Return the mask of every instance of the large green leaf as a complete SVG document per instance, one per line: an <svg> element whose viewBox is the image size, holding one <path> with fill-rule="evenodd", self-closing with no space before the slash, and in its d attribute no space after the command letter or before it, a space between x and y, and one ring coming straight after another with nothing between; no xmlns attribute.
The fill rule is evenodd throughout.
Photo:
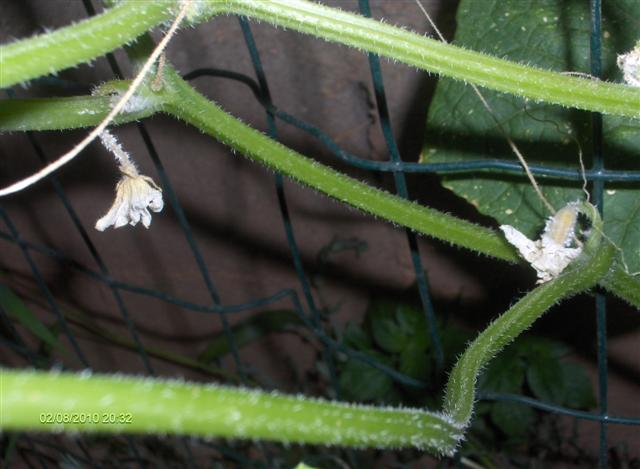
<svg viewBox="0 0 640 469"><path fill-rule="evenodd" d="M590 20L589 2L583 0L461 0L457 15L456 44L498 56L552 70L590 72L589 48ZM588 167L591 160L591 116L585 112L532 102L508 95L482 90L494 113L530 163L578 168L578 141ZM426 140L421 159L425 162L452 162L493 158L516 160L490 114L486 111L470 86L447 79L440 79L429 111ZM444 185L502 224L511 224L532 238L540 231L548 214L526 178L486 172L450 175L444 178ZM604 208L605 230L611 239L623 249L627 263L632 271L640 270L640 193L638 184L607 183ZM616 66L616 55L630 50L639 38L640 3L635 0L617 0L603 5L603 70L606 79L620 81L622 77ZM640 126L637 121L604 116L604 152L607 169L640 169ZM583 196L580 184L539 177L544 193L556 209Z"/></svg>

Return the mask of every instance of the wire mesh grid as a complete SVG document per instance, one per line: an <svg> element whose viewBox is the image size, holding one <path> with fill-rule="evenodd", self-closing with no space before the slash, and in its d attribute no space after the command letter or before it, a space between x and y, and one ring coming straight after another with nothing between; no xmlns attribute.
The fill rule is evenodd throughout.
<svg viewBox="0 0 640 469"><path fill-rule="evenodd" d="M94 270L70 258L58 250L23 238L7 212L0 205L0 216L6 228L0 231L0 238L18 246L39 289L82 365L90 369L91 364L49 287L33 254L47 256L107 286L111 293L148 374L156 374L122 294L126 292L157 299L188 311L214 315L220 319L241 383L249 383L228 319L234 313L258 309L286 299L321 346L333 390L339 398L335 357L338 352L367 364L385 373L398 383L423 389L426 384L405 375L365 354L347 347L333 338L323 328L320 310L316 304L295 237L281 175L275 175L275 187L287 241L302 295L299 299L297 287L285 288L270 295L240 304L224 304L221 299L185 213L144 123L138 123L137 127L159 175L164 192L176 215L210 299L209 304L200 304L164 292L118 280L113 277L74 209L61 184L55 176L50 177L51 184L98 267ZM257 79L226 70L202 68L184 75L187 80L203 76L220 77L238 81L248 86L266 112L269 136L278 139L277 120L294 126L312 135L336 157L349 165L371 171L392 173L398 196L409 198L405 173L453 173L491 170L513 174L523 174L521 167L512 161L490 160L429 164L403 162L391 126L380 64L377 55L369 54L369 65L374 88L378 114L388 153L388 162L364 160L348 153L320 129L278 109L272 102L266 77L247 18L239 17L239 22ZM485 392L480 399L514 401L551 413L599 422L599 467L607 467L608 450L607 429L610 424L640 425L640 417L619 417L608 414L606 299L602 292L596 292L595 297L597 332L599 409L594 412L580 411L539 401L525 396ZM98 468L101 464L80 437L61 445L59 437L48 439L40 436L22 434L13 436L21 443L23 460L46 468L55 463L50 454L60 453L57 462L68 460ZM594 165L584 175L592 184L592 196L598 207L602 207L605 181L640 181L639 172L606 170L602 147L602 120L599 114L592 115ZM406 234L420 299L438 366L442 367L444 361L442 347L429 287L415 234L406 228ZM267 447L257 445L262 458L251 458L231 445L191 439L177 439L185 467L196 467L193 447L209 448L242 466L271 466L273 462ZM601 19L601 0L591 0L591 75L600 77ZM6 312L0 306L0 316L12 339L2 338L3 344L28 359L36 367L41 366L37 354L23 341ZM533 174L568 180L581 180L583 176L577 170L531 165ZM144 466L151 465L139 451L140 438L127 437L130 458L118 459L119 468L129 464ZM47 162L46 153L33 135L26 134L41 162ZM122 76L114 55L108 55L108 61L116 77ZM359 0L360 12L366 16L371 16L368 0ZM88 15L96 14L89 0L83 0Z"/></svg>

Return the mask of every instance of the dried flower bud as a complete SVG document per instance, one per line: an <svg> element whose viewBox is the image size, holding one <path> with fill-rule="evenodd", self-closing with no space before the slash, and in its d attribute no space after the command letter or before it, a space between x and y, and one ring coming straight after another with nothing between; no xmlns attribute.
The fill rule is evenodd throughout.
<svg viewBox="0 0 640 469"><path fill-rule="evenodd" d="M626 84L640 88L640 49L637 45L633 50L625 54L619 55L617 58L617 65L623 73L623 78Z"/></svg>
<svg viewBox="0 0 640 469"><path fill-rule="evenodd" d="M536 271L538 278L537 283L544 283L558 277L567 266L582 253L582 246L576 239L575 231L578 214L578 202L573 202L568 204L547 220L543 234L539 240L532 241L519 231L510 225L501 225L500 229L504 232L507 241L516 247L521 255ZM573 243L577 247L570 247Z"/></svg>
<svg viewBox="0 0 640 469"><path fill-rule="evenodd" d="M133 173L123 171L121 180L117 183L115 201L105 216L96 221L95 229L103 231L110 226L118 228L128 224L134 226L140 221L147 229L151 222L151 215L149 211L160 212L164 206L161 188L149 177Z"/></svg>

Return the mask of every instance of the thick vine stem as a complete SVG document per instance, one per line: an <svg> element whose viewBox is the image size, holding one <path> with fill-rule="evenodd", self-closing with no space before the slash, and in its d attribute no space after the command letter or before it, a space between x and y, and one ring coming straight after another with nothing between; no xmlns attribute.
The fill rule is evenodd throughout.
<svg viewBox="0 0 640 469"><path fill-rule="evenodd" d="M176 13L175 6L178 0L142 1L133 0L122 2L99 15L60 29L0 46L0 88L4 88L42 76L60 71L90 61L132 41L145 32L157 25L172 18Z"/></svg>
<svg viewBox="0 0 640 469"><path fill-rule="evenodd" d="M99 96L7 100L0 108L0 131L49 130L73 129L96 125L103 119L110 109L113 97ZM599 283L604 288L640 309L640 279L628 274L617 264ZM139 91L147 106L134 111L119 114L114 123L126 123L150 116L163 110L166 102L172 98L171 94L160 95L148 92L144 87ZM517 258L514 251L505 256L492 249L484 249L484 243L475 243L473 249L482 254L514 262ZM106 83L100 87L98 93L113 93L125 90L130 82L126 81L115 81ZM198 110L198 106L184 101L181 106ZM376 194L374 198L379 196L394 197L371 188ZM392 216L386 220L401 225L402 221ZM427 235L432 234L423 228L415 228L420 232ZM495 242L502 238L495 234ZM211 131L211 135L217 135L217 131ZM455 244L455 240L446 240ZM462 224L464 220L457 219ZM237 121L238 126L243 125Z"/></svg>
<svg viewBox="0 0 640 469"><path fill-rule="evenodd" d="M147 104L118 116L115 122L126 122L150 115L157 111L164 111L191 124L246 156L280 172L299 182L356 208L384 219L392 223L411 228L420 233L490 256L510 262L516 262L518 257L513 247L494 231L445 213L416 204L354 179L314 161L286 147L229 115L182 80L171 66L167 65L165 72L165 85L160 93L152 93L144 86L135 98ZM89 126L99 123L109 110L105 98L96 96L83 98L55 98L40 100L8 100L6 107L0 109L0 130L48 130ZM99 90L112 91L126 88L126 80L105 83ZM56 104L65 104L60 110L55 109ZM86 108L95 103L95 109Z"/></svg>
<svg viewBox="0 0 640 469"><path fill-rule="evenodd" d="M442 415L417 409L376 407L325 401L299 396L288 396L276 393L211 385L201 385L182 381L100 375L26 371L0 370L0 397L1 427L2 431L73 432L146 434L175 434L202 437L217 437L261 439L282 442L382 448L412 447L440 454L450 454L461 436L460 429Z"/></svg>
<svg viewBox="0 0 640 469"><path fill-rule="evenodd" d="M536 288L521 299L506 312L490 324L467 348L451 372L445 393L444 412L456 422L465 427L471 422L475 399L475 388L479 374L489 361L508 344L529 327L553 305L566 298L591 288L608 273L613 261L615 251L609 242L602 242L602 222L594 206L585 202L580 210L592 220L594 228L590 237L585 244L583 252L559 277Z"/></svg>
<svg viewBox="0 0 640 469"><path fill-rule="evenodd" d="M631 117L640 116L640 91L632 87L579 78L515 63L441 42L377 21L305 0L197 0L188 16L193 24L222 13L239 14L384 56L434 73L527 98L586 110ZM175 13L179 0L157 0L153 2L142 2L135 0L123 0L103 14L51 33L0 46L0 87L6 87L86 62L134 40L144 32L170 19Z"/></svg>
<svg viewBox="0 0 640 469"><path fill-rule="evenodd" d="M113 107L114 101L114 96L80 96L76 97L21 99L5 100L0 108L0 131L35 131L64 130L94 126L100 123ZM161 109L161 103L146 97L134 96L134 101L124 108L126 109L115 117L113 123L118 124L135 121L151 116Z"/></svg>
<svg viewBox="0 0 640 469"><path fill-rule="evenodd" d="M241 122L204 97L188 84L173 69L166 67L167 95L164 108L166 112L187 122L251 159L270 167L302 184L365 212L436 238L508 261L518 260L514 249L500 236L493 231L439 211L419 205L375 188L318 163L292 150Z"/></svg>

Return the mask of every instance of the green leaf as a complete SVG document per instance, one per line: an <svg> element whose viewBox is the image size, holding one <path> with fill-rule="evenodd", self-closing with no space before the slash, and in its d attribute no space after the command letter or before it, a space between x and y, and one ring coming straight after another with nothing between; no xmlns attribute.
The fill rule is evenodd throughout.
<svg viewBox="0 0 640 469"><path fill-rule="evenodd" d="M372 345L371 339L367 333L360 327L352 322L348 321L343 332L342 341L345 346L351 347L357 350L361 350L370 349Z"/></svg>
<svg viewBox="0 0 640 469"><path fill-rule="evenodd" d="M514 402L506 401L498 401L492 406L491 415L491 420L499 427L501 431L510 436L520 436L525 434L531 426L534 419L534 410L529 406Z"/></svg>
<svg viewBox="0 0 640 469"><path fill-rule="evenodd" d="M521 393L525 377L525 365L519 356L515 354L508 348L505 352L496 357L493 361L483 373L479 380L479 388L486 391L490 391L502 393Z"/></svg>
<svg viewBox="0 0 640 469"><path fill-rule="evenodd" d="M400 371L409 376L418 380L426 381L430 372L432 362L432 358L420 344L415 342L410 342L402 351L400 355Z"/></svg>
<svg viewBox="0 0 640 469"><path fill-rule="evenodd" d="M43 323L15 293L4 284L0 284L0 306L7 314L10 318L19 322L22 326L52 349L59 351L69 357L68 352L55 335L51 331L47 325Z"/></svg>
<svg viewBox="0 0 640 469"><path fill-rule="evenodd" d="M393 380L385 373L359 360L349 359L340 373L339 384L344 398L360 401L382 401L386 399L391 391L393 386ZM384 364L391 365L389 359L385 356L374 351L366 351L367 354Z"/></svg>
<svg viewBox="0 0 640 469"><path fill-rule="evenodd" d="M564 372L559 361L552 359L541 359L531 362L527 370L527 382L533 394L538 398L546 402L560 404L564 404L566 392L565 389Z"/></svg>
<svg viewBox="0 0 640 469"><path fill-rule="evenodd" d="M370 321L372 334L376 344L387 352L398 353L402 351L407 341L408 331L397 321L396 310L397 305L385 302L379 302L372 305L368 313L368 317Z"/></svg>
<svg viewBox="0 0 640 469"><path fill-rule="evenodd" d="M509 59L557 71L590 72L589 51L590 17L589 2L558 0L461 0L457 16L456 44ZM485 109L471 87L448 79L440 79L429 111L427 137L421 162L452 162L498 158L517 161L491 115ZM584 152L585 164L589 165L591 148L591 116L585 112L532 102L482 89L483 95L510 136L515 141L529 163L541 163L552 166L578 168L578 141ZM444 185L502 224L511 224L531 238L539 233L548 214L525 177L476 172L446 176L443 181ZM636 184L607 183L604 212L605 232L622 249L631 272L640 270L640 199ZM616 55L630 50L638 39L637 25L628 19L640 17L640 3L634 0L620 0L609 4L603 10L603 67L605 79L620 81L621 76L616 66ZM608 168L625 169L640 168L640 123L628 119L604 116L604 153ZM556 209L583 196L579 183L537 178L546 197Z"/></svg>
<svg viewBox="0 0 640 469"><path fill-rule="evenodd" d="M527 360L531 361L543 359L555 359L557 360L568 354L571 349L561 342L547 338L531 336L525 336L520 339L514 344L517 348L519 354Z"/></svg>
<svg viewBox="0 0 640 469"><path fill-rule="evenodd" d="M560 366L562 370L562 379L564 383L565 392L564 401L564 405L571 408L578 409L590 409L596 406L596 401L592 384L584 368L577 364L569 362L561 362Z"/></svg>
<svg viewBox="0 0 640 469"><path fill-rule="evenodd" d="M424 350L429 347L430 339L427 327L426 319L423 311L411 305L405 304L398 304L395 308L396 319L401 328L405 333L409 341L417 348Z"/></svg>

